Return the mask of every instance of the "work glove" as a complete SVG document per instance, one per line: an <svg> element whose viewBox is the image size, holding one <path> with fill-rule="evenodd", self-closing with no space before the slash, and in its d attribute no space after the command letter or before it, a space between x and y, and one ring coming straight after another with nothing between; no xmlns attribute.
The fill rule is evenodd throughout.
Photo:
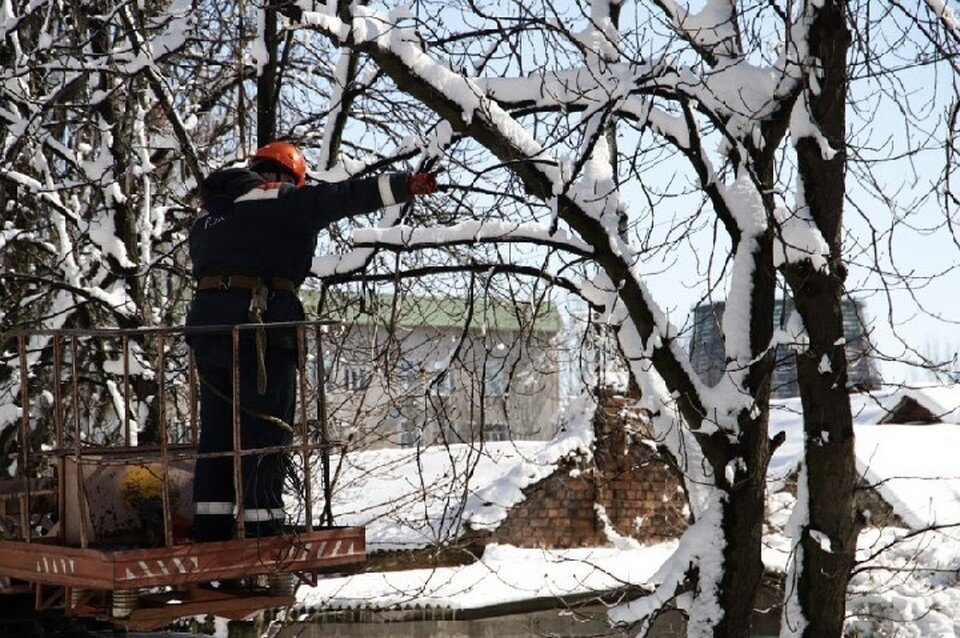
<svg viewBox="0 0 960 638"><path fill-rule="evenodd" d="M438 190L438 185L436 180L436 176L439 171L433 172L421 172L410 175L408 182L408 190L411 195L430 195L434 193Z"/></svg>

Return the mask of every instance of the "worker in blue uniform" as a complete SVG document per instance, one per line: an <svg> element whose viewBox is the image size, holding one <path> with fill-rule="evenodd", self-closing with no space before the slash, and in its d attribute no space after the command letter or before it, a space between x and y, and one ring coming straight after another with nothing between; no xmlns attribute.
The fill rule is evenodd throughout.
<svg viewBox="0 0 960 638"><path fill-rule="evenodd" d="M287 142L273 142L256 151L246 168L225 169L211 173L201 185L203 215L191 226L189 248L197 290L187 315L187 327L264 323L263 330L243 330L237 352L241 449L286 446L291 440L296 398L297 353L295 332L290 329L270 329L270 323L304 320L305 314L296 292L310 271L319 232L334 221L433 193L437 187L434 173L400 173L311 185L306 185L306 163L299 149ZM200 432L198 450L201 454L233 451L233 387L234 351L229 331L211 333L198 330L187 332L200 375ZM241 465L244 533L249 536L275 535L281 532L285 517L282 496L288 455L281 452L266 452L244 456ZM195 541L227 540L234 535L237 509L231 456L198 458L194 482L195 513L192 536Z"/></svg>

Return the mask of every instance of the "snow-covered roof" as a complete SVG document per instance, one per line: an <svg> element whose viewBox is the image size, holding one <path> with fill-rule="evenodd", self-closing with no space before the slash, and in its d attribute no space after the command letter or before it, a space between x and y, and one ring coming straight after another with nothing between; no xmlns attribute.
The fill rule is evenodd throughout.
<svg viewBox="0 0 960 638"><path fill-rule="evenodd" d="M902 391L902 397L892 410L890 415L881 422L888 423L905 423L910 421L900 420L898 412L910 414L912 406L917 406L927 414L921 419L926 422L960 423L960 383L950 385L929 385L906 388Z"/></svg>
<svg viewBox="0 0 960 638"><path fill-rule="evenodd" d="M581 414L576 425L570 425L551 441L511 441L401 449L385 449L350 453L344 457L334 489L333 511L336 524L365 526L368 551L421 548L457 538L468 529L493 530L505 519L508 510L524 498L522 490L553 473L564 459L580 455L589 456L593 437L590 421ZM288 511L297 511L295 503L289 502ZM334 456L331 466L336 467L340 459Z"/></svg>
<svg viewBox="0 0 960 638"><path fill-rule="evenodd" d="M481 447L462 444L415 449L384 449L349 453L345 458L334 492L333 512L337 524L366 526L368 551L419 548L455 538L464 530L458 528L462 518L468 520L473 512L465 508L479 505L470 496L480 490L506 482L516 467L533 460L546 445L542 442L516 441L485 444ZM340 460L333 458L334 465Z"/></svg>
<svg viewBox="0 0 960 638"><path fill-rule="evenodd" d="M526 549L502 545L488 545L480 560L469 565L455 567L372 573L322 579L313 587L301 587L297 593L298 606L309 609L377 608L384 609L418 606L457 609L475 609L506 603L548 597L567 597L582 593L611 590L628 584L646 584L677 547L676 540L655 545L631 549L609 547L556 550Z"/></svg>
<svg viewBox="0 0 960 638"><path fill-rule="evenodd" d="M856 453L858 470L905 523L914 529L936 524L960 524L960 466L957 461L957 454L960 449L960 424L936 424L932 425L885 425L877 427L861 426L856 428Z"/></svg>
<svg viewBox="0 0 960 638"><path fill-rule="evenodd" d="M414 450L383 450L349 454L341 471L335 506L338 524L366 524L370 550L421 547L456 533L456 515L462 507L465 520L496 526L510 506L523 498L521 489L555 470L562 455L589 449L589 437L581 434L550 442L491 442L478 449L465 445ZM650 546L619 542L615 547L545 550L489 544L476 562L462 566L328 577L298 591L298 609L398 609L413 608L482 609L493 605L547 597L561 597L634 585L654 586L658 571L678 545L673 541ZM960 521L960 471L956 471L955 451L960 448L960 425L876 425L907 393L906 389L851 396L857 439L858 468L908 526L917 528L932 522ZM874 596L878 586L872 579L897 573L886 568L917 563L936 570L954 562L960 542L948 533L909 536L907 530L868 528L860 535L858 557L880 568L857 576L851 590L855 596ZM802 451L802 424L798 400L775 401L771 417L771 434L783 430L787 436L771 464L771 479L778 479L793 470ZM793 506L793 497L786 491L772 494L771 530L764 538L764 563L770 570L783 571L792 546L781 530ZM906 592L897 607L916 606L931 627L950 616L921 594ZM910 577L909 585L929 587L920 570ZM960 609L960 594L945 609ZM937 596L958 591L938 586Z"/></svg>
<svg viewBox="0 0 960 638"><path fill-rule="evenodd" d="M441 446L419 449L387 449L353 452L344 457L335 488L333 510L337 524L366 526L369 551L420 548L453 540L469 529L494 530L502 523L509 509L524 499L522 490L554 472L562 459L578 454L589 455L592 436L588 426L579 426L549 442L519 441ZM857 440L856 452L859 470L904 521L912 526L935 520L960 520L960 473L949 451L960 449L960 425L914 426L876 425L907 395L946 414L960 391L955 387L930 387L851 395ZM770 462L770 479L778 480L793 472L802 453L802 417L798 398L772 403L770 434L783 430L787 437Z"/></svg>
<svg viewBox="0 0 960 638"><path fill-rule="evenodd" d="M858 470L904 522L914 528L937 523L960 523L960 470L957 465L956 451L960 449L960 425L949 423L929 425L877 425L905 398L911 398L935 414L960 415L960 386L927 386L851 395L856 440L855 449ZM779 479L791 473L802 455L803 433L799 399L771 402L770 435L783 431L787 438L775 453L770 465L770 478Z"/></svg>
<svg viewBox="0 0 960 638"><path fill-rule="evenodd" d="M960 384L942 385L932 385L904 388L903 395L911 398L938 418L943 423L960 423Z"/></svg>

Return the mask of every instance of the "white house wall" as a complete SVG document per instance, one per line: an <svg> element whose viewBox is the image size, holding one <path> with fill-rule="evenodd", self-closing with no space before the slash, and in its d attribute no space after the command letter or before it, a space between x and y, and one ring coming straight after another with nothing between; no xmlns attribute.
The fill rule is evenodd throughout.
<svg viewBox="0 0 960 638"><path fill-rule="evenodd" d="M557 353L550 334L471 330L465 335L458 329L423 327L386 329L381 325L354 325L330 341L327 354L330 379L326 388L333 435L343 438L352 434L354 444L369 447L405 445L428 444L499 438L542 440L553 436L552 424L559 407L560 393Z"/></svg>

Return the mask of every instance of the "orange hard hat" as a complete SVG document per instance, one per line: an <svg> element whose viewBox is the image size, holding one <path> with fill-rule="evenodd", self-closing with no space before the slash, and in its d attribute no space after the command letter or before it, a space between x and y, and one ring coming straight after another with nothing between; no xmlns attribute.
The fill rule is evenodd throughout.
<svg viewBox="0 0 960 638"><path fill-rule="evenodd" d="M259 160L269 160L282 166L295 177L297 186L304 186L306 178L306 162L300 150L293 144L283 141L274 141L258 149L251 159L251 166Z"/></svg>

